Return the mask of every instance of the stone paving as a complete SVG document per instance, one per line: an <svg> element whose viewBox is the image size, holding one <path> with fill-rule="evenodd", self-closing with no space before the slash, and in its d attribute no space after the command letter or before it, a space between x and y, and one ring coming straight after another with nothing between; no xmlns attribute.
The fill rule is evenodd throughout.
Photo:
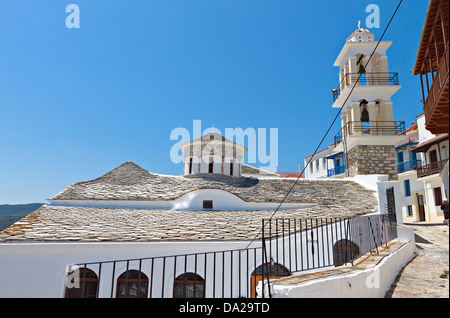
<svg viewBox="0 0 450 318"><path fill-rule="evenodd" d="M416 244L416 255L399 273L385 296L387 298L449 298L449 277L443 278L440 277L444 272L449 270L449 226L442 224L413 224L415 225L407 224L414 227Z"/></svg>

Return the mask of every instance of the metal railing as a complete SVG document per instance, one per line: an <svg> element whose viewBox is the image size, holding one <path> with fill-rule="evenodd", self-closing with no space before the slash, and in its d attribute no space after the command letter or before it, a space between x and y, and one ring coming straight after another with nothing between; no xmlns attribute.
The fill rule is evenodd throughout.
<svg viewBox="0 0 450 318"><path fill-rule="evenodd" d="M396 226L386 213L379 215L362 216L351 218L330 218L296 219L289 218L267 220L265 224L263 235L266 242L266 251L271 262L282 264L288 268L291 273L331 266L338 266L352 261L359 257L396 238ZM343 251L348 252L342 257L338 254Z"/></svg>
<svg viewBox="0 0 450 318"><path fill-rule="evenodd" d="M419 159L415 159L417 160L411 160L403 162L398 163L397 166L397 172L399 173L408 172L406 171L416 170L417 167L421 166L421 160Z"/></svg>
<svg viewBox="0 0 450 318"><path fill-rule="evenodd" d="M360 75L359 73L349 73L345 74L338 86L332 90L333 98L333 102L337 100L343 90L347 87L355 85L360 86L368 86L385 85L390 86L395 85L399 85L399 80L398 73L394 72L372 72L370 73L365 73Z"/></svg>
<svg viewBox="0 0 450 318"><path fill-rule="evenodd" d="M341 129L334 137L334 142L336 143L341 142L343 138L347 138L348 136L361 135L387 135L394 136L403 133L405 130L405 121L371 121L367 122L355 121L350 121L345 124Z"/></svg>
<svg viewBox="0 0 450 318"><path fill-rule="evenodd" d="M270 280L302 271L327 267L338 266L349 263L368 252L377 252L377 247L397 238L396 225L387 214L347 218L318 218L308 219L282 218L262 220L261 240L256 247L242 249L129 259L85 263L70 265L67 270L66 287L66 297L126 297L149 298L184 297L229 298L256 297L271 297ZM79 288L79 292L70 293L71 288ZM88 281L85 273L90 272ZM76 280L79 286L72 286ZM262 288L258 289L258 283Z"/></svg>
<svg viewBox="0 0 450 318"><path fill-rule="evenodd" d="M327 170L327 177L329 177L344 173L345 171L345 165L340 165L342 166L336 166L338 167L331 168Z"/></svg>

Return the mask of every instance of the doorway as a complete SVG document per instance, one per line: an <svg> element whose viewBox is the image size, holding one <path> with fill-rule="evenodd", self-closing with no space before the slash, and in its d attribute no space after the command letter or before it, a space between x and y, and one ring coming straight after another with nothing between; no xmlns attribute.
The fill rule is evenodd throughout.
<svg viewBox="0 0 450 318"><path fill-rule="evenodd" d="M390 221L395 223L397 222L396 215L395 196L393 187L386 189L387 205L387 210L389 218Z"/></svg>
<svg viewBox="0 0 450 318"><path fill-rule="evenodd" d="M419 215L419 221L425 221L425 209L423 195L417 195L417 199Z"/></svg>

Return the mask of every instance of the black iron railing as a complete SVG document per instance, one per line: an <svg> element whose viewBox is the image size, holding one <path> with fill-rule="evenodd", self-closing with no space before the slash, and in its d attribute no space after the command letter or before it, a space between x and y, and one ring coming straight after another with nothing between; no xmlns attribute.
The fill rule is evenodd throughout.
<svg viewBox="0 0 450 318"><path fill-rule="evenodd" d="M337 100L341 93L346 87L350 87L356 84L358 86L367 86L386 85L390 86L395 85L399 85L399 80L398 73L394 72L374 72L370 73L365 73L360 75L359 73L349 73L345 74L338 86L332 90L333 98L333 102Z"/></svg>
<svg viewBox="0 0 450 318"><path fill-rule="evenodd" d="M335 135L334 140L335 143L341 142L343 138L347 138L348 136L361 135L385 135L394 136L403 133L405 130L405 121L371 121L367 122L355 121L351 121L346 123L344 127Z"/></svg>
<svg viewBox="0 0 450 318"><path fill-rule="evenodd" d="M265 223L263 234L269 259L285 266L292 272L296 272L343 264L336 252L340 250L359 251L351 256L344 258L345 262L351 262L358 255L362 255L396 238L396 225L390 221L387 214L379 215L363 216L352 218L325 218L303 219L273 219Z"/></svg>
<svg viewBox="0 0 450 318"><path fill-rule="evenodd" d="M217 298L266 297L271 295L270 280L297 272L351 263L361 255L376 250L381 245L397 238L396 225L387 215L373 215L350 218L320 218L306 219L284 218L262 220L261 238L256 247L242 249L130 259L85 263L68 266L65 297L134 297L138 298L195 297Z"/></svg>

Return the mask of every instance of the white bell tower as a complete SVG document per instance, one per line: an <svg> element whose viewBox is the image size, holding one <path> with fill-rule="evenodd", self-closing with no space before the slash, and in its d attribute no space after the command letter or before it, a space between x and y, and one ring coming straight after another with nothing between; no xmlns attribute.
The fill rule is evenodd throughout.
<svg viewBox="0 0 450 318"><path fill-rule="evenodd" d="M333 108L342 108L341 119L341 129L335 137L336 147L334 152L343 152L346 165L346 172L344 176L353 176L359 174L388 174L390 179L397 179L395 144L402 138L397 135L405 130L404 122L394 121L392 96L400 89L398 73L389 72L387 50L392 45L392 41L382 41L377 45L374 34L367 30L360 27L358 22L358 27L348 38L333 66L339 67L339 84L333 91Z"/></svg>

